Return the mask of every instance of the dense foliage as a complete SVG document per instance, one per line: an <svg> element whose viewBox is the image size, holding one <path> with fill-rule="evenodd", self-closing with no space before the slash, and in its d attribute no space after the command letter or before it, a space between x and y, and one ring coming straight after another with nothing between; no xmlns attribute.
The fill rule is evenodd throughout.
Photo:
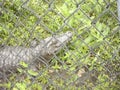
<svg viewBox="0 0 120 90"><path fill-rule="evenodd" d="M26 69L28 67L25 62L20 63L25 69L19 68L18 69L18 73L14 74L10 77L8 82L0 85L9 88L13 85L13 90L42 90L42 88L46 87L51 90L55 90L61 88L67 90L74 90L78 89L80 90L88 88L91 88L95 90L117 90L120 88L119 84L120 80L119 71L120 71L119 64L120 62L119 57L119 53L118 49L120 48L119 45L120 40L119 39L119 33L117 29L117 24L118 22L115 16L116 14L117 16L116 3L114 0L107 0L111 3L106 2L103 0L55 0L57 1L49 0L30 0L25 6L21 0L6 0L1 7L0 22L0 34L1 44L14 45L23 45L28 47L30 42L35 38L39 39L47 37L53 34L61 33L67 31L72 31L74 35L71 42L68 46L69 50L63 49L58 55L59 59L54 57L50 63L50 69L44 67L39 69L41 73L35 72L31 70ZM78 72L82 70L85 69L85 74L89 74L89 78L84 81L83 78L78 75ZM79 85L77 78L82 78L84 85ZM49 73L55 71L57 73ZM22 79L18 79L19 76Z"/></svg>

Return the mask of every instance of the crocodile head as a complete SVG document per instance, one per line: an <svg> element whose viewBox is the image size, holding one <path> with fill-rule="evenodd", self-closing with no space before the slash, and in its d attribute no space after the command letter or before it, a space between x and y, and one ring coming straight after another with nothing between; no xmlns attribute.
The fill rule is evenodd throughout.
<svg viewBox="0 0 120 90"><path fill-rule="evenodd" d="M48 62L48 60L50 60L54 54L58 51L63 47L65 46L68 41L69 41L72 36L72 33L71 32L67 32L60 35L56 35L51 37L49 37L41 41L40 42L37 46L29 48L17 46L16 47L12 46L6 46L1 50L0 51L0 71L3 70L13 69L12 68L12 67L15 68L15 66L19 65L20 60L21 61L24 61L28 63L32 63L33 64L33 63L35 59L36 64L37 63L36 61L39 60L43 62L43 60ZM35 67L33 66L35 65L31 65L31 66Z"/></svg>
<svg viewBox="0 0 120 90"><path fill-rule="evenodd" d="M46 59L50 59L54 54L64 47L65 47L65 46L70 40L72 36L72 32L69 31L63 34L57 35L51 37L45 38L47 39L42 40L40 45L36 46L35 50L39 51L40 49L40 52L38 52L42 55L39 55Z"/></svg>

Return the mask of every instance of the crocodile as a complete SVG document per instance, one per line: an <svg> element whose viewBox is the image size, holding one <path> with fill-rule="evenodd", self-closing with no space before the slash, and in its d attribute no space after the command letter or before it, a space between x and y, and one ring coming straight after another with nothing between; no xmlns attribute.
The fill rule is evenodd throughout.
<svg viewBox="0 0 120 90"><path fill-rule="evenodd" d="M28 47L30 48L19 46L6 46L2 49L0 51L0 70L4 70L3 69L7 70L13 67L14 67L18 66L21 61L26 62L28 64L29 64L33 63L34 66L34 61L35 62L40 61L44 63L45 62L51 59L55 54L56 53L60 51L60 49L62 49L71 39L73 34L71 33L73 32L68 31L67 32L62 34L56 35L54 35L50 37L44 39L39 42L39 44L33 47Z"/></svg>

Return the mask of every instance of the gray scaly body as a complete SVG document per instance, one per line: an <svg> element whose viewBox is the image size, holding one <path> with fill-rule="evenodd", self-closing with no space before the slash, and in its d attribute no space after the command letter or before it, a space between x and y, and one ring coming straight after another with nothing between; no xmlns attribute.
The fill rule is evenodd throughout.
<svg viewBox="0 0 120 90"><path fill-rule="evenodd" d="M37 60L38 57L41 57L45 59L46 60L52 59L51 58L55 52L59 51L70 39L72 37L72 33L68 31L69 32L64 33L60 35L56 35L51 37L49 37L45 39L40 41L40 42L37 46L29 48L22 47L18 46L14 47L15 46L5 46L2 50L1 48L0 55L0 69L8 69L12 67L14 67L20 64L18 63L21 61L23 61L29 64L30 63L31 63Z"/></svg>

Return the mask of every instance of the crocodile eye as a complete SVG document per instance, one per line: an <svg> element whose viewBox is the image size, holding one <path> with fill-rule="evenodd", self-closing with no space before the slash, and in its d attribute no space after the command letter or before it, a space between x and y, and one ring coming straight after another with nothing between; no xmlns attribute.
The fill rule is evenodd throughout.
<svg viewBox="0 0 120 90"><path fill-rule="evenodd" d="M58 40L54 38L52 41L51 45L56 45L58 41L56 41Z"/></svg>

